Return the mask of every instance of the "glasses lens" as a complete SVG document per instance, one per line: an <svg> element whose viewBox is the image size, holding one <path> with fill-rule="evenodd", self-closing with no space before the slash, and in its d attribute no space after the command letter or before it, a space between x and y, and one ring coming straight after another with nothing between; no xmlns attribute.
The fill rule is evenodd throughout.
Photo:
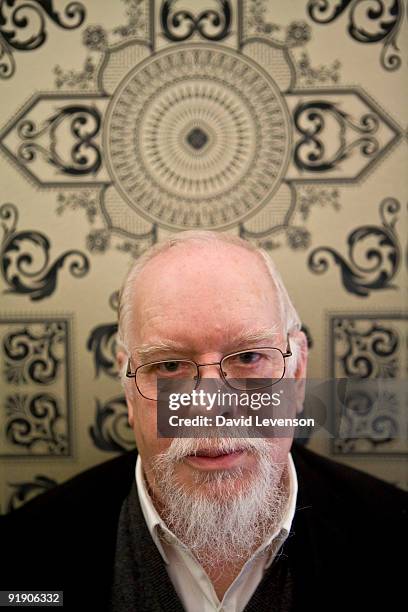
<svg viewBox="0 0 408 612"><path fill-rule="evenodd" d="M136 379L136 383L140 393L147 398L157 400L157 387L159 378L164 386L166 382L173 383L179 381L181 386L180 392L186 392L188 393L194 389L197 378L197 370L196 365L192 362L184 360L174 360L170 361L162 361L144 365L137 370Z"/></svg>
<svg viewBox="0 0 408 612"><path fill-rule="evenodd" d="M237 389L251 389L267 387L279 381L283 377L285 365L283 356L279 349L269 348L271 349L252 349L228 356L222 361L222 368L225 378L231 386Z"/></svg>

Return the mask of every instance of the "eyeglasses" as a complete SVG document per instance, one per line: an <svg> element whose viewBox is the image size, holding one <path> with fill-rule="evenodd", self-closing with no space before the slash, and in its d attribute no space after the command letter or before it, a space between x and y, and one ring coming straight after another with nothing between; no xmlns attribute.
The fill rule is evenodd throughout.
<svg viewBox="0 0 408 612"><path fill-rule="evenodd" d="M236 390L248 390L248 379L257 379L260 386L250 386L251 390L266 388L280 381L285 375L286 358L292 356L288 333L286 352L274 347L261 347L251 348L225 355L219 362L200 364L188 359L174 359L157 361L141 365L132 373L131 368L130 357L127 366L126 377L134 378L136 386L140 394L146 399L156 401L158 380L176 381L183 381L183 391L189 393L198 388L200 381L200 368L212 365L219 365L221 377L226 385ZM254 380L254 385L258 384Z"/></svg>

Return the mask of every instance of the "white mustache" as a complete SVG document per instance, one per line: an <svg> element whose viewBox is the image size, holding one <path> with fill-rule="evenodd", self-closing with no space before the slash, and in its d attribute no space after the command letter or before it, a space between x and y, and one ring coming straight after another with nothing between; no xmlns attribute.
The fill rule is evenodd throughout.
<svg viewBox="0 0 408 612"><path fill-rule="evenodd" d="M205 451L216 451L220 454L226 454L239 451L247 451L259 456L263 456L270 453L270 445L265 439L253 438L175 438L167 449L157 457L168 462L181 462L185 457Z"/></svg>

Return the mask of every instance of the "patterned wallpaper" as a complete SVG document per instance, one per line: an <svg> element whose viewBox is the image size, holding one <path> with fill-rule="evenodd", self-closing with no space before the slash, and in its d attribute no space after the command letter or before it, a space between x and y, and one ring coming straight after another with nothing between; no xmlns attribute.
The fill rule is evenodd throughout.
<svg viewBox="0 0 408 612"><path fill-rule="evenodd" d="M407 179L407 9L402 0L109 0L0 0L0 178L1 182L0 441L0 512L7 512L78 472L133 447L133 435L127 424L125 404L114 361L118 288L130 263L151 245L171 232L191 228L208 228L231 232L267 249L273 256L302 317L309 341L311 377L407 378L406 211ZM381 429L372 414L349 414L350 438L323 440L311 437L307 444L319 452L408 488L407 445L395 432L399 425L391 408Z"/></svg>

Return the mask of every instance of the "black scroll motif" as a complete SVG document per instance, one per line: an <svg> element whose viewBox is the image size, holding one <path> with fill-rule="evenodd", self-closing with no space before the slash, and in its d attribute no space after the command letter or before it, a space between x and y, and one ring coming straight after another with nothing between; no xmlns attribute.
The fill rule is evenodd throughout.
<svg viewBox="0 0 408 612"><path fill-rule="evenodd" d="M99 133L101 125L101 115L95 107L76 104L78 105L69 105L60 109L52 116L45 120L41 126L37 127L32 120L25 119L17 127L17 133L23 141L19 147L17 156L18 160L26 164L36 159L37 152L42 154L45 160L54 166L63 174L74 176L82 176L90 174L96 174L102 163L101 151L93 139ZM70 150L70 159L64 159L58 146L59 136L59 130L68 128L73 140ZM48 148L36 141L42 137L46 132L50 138ZM64 130L64 144L67 137Z"/></svg>
<svg viewBox="0 0 408 612"><path fill-rule="evenodd" d="M309 256L308 265L311 271L320 274L326 272L329 266L330 256L339 267L340 265L343 286L349 292L362 297L368 297L373 290L380 290L396 287L391 282L397 271L400 261L400 247L395 231L395 224L397 220L397 214L400 209L400 204L396 199L388 198L380 203L380 215L382 222L382 226L367 225L359 227L350 233L347 240L349 262L333 249L325 246L314 249ZM356 261L358 256L361 261Z"/></svg>
<svg viewBox="0 0 408 612"><path fill-rule="evenodd" d="M96 447L103 451L120 452L130 450L135 447L135 442L132 429L128 422L128 418L126 401L123 396L117 396L104 403L96 399L96 404L95 423L89 429L89 433Z"/></svg>
<svg viewBox="0 0 408 612"><path fill-rule="evenodd" d="M38 495L46 492L54 487L58 484L55 480L43 475L36 475L32 481L28 481L8 483L8 486L14 489L8 501L7 508L7 513L17 509Z"/></svg>
<svg viewBox="0 0 408 612"><path fill-rule="evenodd" d="M301 103L295 108L293 117L295 126L302 137L297 143L294 150L294 163L300 171L323 172L333 170L340 162L349 157L355 147L359 147L361 154L366 157L371 157L379 151L379 141L374 137L379 127L378 117L370 113L365 114L357 121L353 120L349 115L330 102L322 100L316 100L311 102ZM337 126L337 148L333 151L333 131L326 125L331 123ZM347 142L346 133L347 128L358 134L356 139Z"/></svg>
<svg viewBox="0 0 408 612"><path fill-rule="evenodd" d="M65 349L66 329L65 322L51 322L45 324L41 323L33 326L24 326L6 335L3 340L3 351L5 356L4 365L4 377L7 382L18 385L31 382L43 385L51 384L57 378L64 354Z"/></svg>
<svg viewBox="0 0 408 612"><path fill-rule="evenodd" d="M51 246L49 239L42 233L34 231L17 231L18 212L16 207L12 204L7 203L0 206L0 220L3 230L3 237L0 249L0 271L3 278L9 288L4 292L24 295L28 295L32 301L40 300L52 295L56 289L58 272L69 260L69 271L75 278L82 278L89 270L89 260L84 254L76 250L67 251L61 255L51 264L49 254Z"/></svg>
<svg viewBox="0 0 408 612"><path fill-rule="evenodd" d="M160 14L161 24L164 34L170 41L176 42L185 41L197 31L204 39L212 41L220 41L229 35L230 30L232 10L229 0L218 0L220 10L209 9L201 11L197 16L185 9L175 10L175 5L179 0L164 0L162 5Z"/></svg>
<svg viewBox="0 0 408 612"><path fill-rule="evenodd" d="M348 32L355 41L368 44L383 43L380 61L384 69L391 71L398 69L401 65L401 57L396 54L399 50L396 40L401 24L403 15L403 4L401 0L309 0L308 7L308 13L312 20L320 24L328 24L337 19L349 7L349 17Z"/></svg>
<svg viewBox="0 0 408 612"><path fill-rule="evenodd" d="M397 439L401 434L398 421L398 402L396 396L390 393L386 400L387 413L377 413L374 407L378 402L384 402L384 398L375 393L354 390L349 393L346 402L342 417L341 430L341 435L334 440L334 449L336 454L359 454L362 442L365 447L369 446L371 452L375 448L375 452L384 451L384 445Z"/></svg>
<svg viewBox="0 0 408 612"><path fill-rule="evenodd" d="M86 11L83 5L78 2L71 2L66 5L63 11L56 11L52 0L0 0L0 79L8 79L14 74L16 66L13 55L14 51L32 51L42 46L47 38L45 15L49 17L55 24L64 29L73 29L79 27L85 19Z"/></svg>
<svg viewBox="0 0 408 612"><path fill-rule="evenodd" d="M32 396L24 394L15 394L6 397L5 405L6 419L5 433L7 438L12 444L26 448L31 454L62 455L67 454L67 436L65 430L65 420L61 412L58 399L49 393L40 393Z"/></svg>
<svg viewBox="0 0 408 612"><path fill-rule="evenodd" d="M95 327L91 332L87 341L87 350L93 353L93 357L95 369L95 376L98 377L102 372L113 378L117 378L118 374L116 363L116 339L118 327L116 322L104 324ZM113 310L117 311L118 305L118 292L114 292L110 297L109 303Z"/></svg>
<svg viewBox="0 0 408 612"><path fill-rule="evenodd" d="M335 454L351 454L355 455L379 453L392 454L406 454L406 393L403 382L406 316L402 313L382 313L368 314L339 314L332 317L330 328L332 341L331 360L331 371L333 376L347 380L347 391L341 402L336 407L334 402L335 435L332 441L332 449Z"/></svg>
<svg viewBox="0 0 408 612"><path fill-rule="evenodd" d="M118 328L117 323L110 323L97 326L92 330L87 342L87 349L93 353L96 378L103 372L108 375L115 378L117 377L117 371L115 357L116 337Z"/></svg>
<svg viewBox="0 0 408 612"><path fill-rule="evenodd" d="M341 352L337 351L336 359L341 365L341 375L350 378L364 379L369 378L394 378L398 376L399 363L398 359L399 339L397 331L390 325L374 321L369 328L360 328L353 319L344 318L336 320L334 331L336 345L342 348Z"/></svg>

